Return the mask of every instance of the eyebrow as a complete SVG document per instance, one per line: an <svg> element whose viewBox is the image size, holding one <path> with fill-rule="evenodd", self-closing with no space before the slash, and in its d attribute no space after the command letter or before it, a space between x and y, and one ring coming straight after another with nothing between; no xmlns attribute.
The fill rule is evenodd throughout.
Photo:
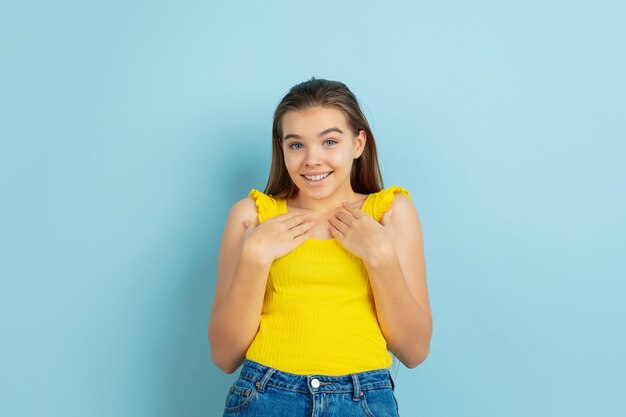
<svg viewBox="0 0 626 417"><path fill-rule="evenodd" d="M337 132L343 135L343 131L336 127L332 127L323 131L318 134L318 137L321 137L331 132ZM294 134L286 134L288 135L284 136L283 141L287 141L286 140L291 138L300 139L301 137L300 135Z"/></svg>

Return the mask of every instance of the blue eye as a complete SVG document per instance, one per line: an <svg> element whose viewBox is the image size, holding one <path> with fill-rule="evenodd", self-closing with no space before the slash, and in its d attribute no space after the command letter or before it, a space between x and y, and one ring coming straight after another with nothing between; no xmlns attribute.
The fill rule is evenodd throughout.
<svg viewBox="0 0 626 417"><path fill-rule="evenodd" d="M338 142L333 139L329 139L325 141L325 143L328 142L332 142L334 143L330 143L332 144L330 145L335 144Z"/></svg>
<svg viewBox="0 0 626 417"><path fill-rule="evenodd" d="M294 148L295 144L296 145L301 147L302 145L299 143L295 142L291 144L288 147L291 149L301 149L299 148Z"/></svg>

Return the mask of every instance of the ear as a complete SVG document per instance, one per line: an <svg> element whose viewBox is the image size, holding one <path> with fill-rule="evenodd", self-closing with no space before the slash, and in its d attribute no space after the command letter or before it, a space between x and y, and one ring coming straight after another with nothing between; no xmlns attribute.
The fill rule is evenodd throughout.
<svg viewBox="0 0 626 417"><path fill-rule="evenodd" d="M355 152L354 155L354 159L358 159L364 151L366 142L367 140L367 135L365 131L366 130L360 129L358 134L354 141Z"/></svg>

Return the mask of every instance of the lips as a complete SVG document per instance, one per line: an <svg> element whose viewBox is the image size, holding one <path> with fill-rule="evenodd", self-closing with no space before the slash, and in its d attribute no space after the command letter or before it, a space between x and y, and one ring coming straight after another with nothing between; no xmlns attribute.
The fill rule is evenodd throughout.
<svg viewBox="0 0 626 417"><path fill-rule="evenodd" d="M303 174L302 176L308 180L311 181L320 181L322 180L331 174L331 172L323 172L325 173L315 174L307 174L309 175Z"/></svg>
<svg viewBox="0 0 626 417"><path fill-rule="evenodd" d="M333 171L325 171L327 172L322 172L306 174L301 174L302 177L306 179L309 183L313 183L318 182L323 180L332 174Z"/></svg>

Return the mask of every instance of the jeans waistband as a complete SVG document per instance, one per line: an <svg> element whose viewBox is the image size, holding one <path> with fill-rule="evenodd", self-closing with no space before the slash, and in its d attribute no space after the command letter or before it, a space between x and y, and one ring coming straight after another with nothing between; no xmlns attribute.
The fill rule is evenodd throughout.
<svg viewBox="0 0 626 417"><path fill-rule="evenodd" d="M246 358L240 373L241 378L254 381L258 391L262 392L269 386L280 389L313 394L320 392L353 392L355 400L363 395L362 391L373 389L394 388L389 369L380 369L338 376L318 375L314 374L306 375L293 374L272 368Z"/></svg>

